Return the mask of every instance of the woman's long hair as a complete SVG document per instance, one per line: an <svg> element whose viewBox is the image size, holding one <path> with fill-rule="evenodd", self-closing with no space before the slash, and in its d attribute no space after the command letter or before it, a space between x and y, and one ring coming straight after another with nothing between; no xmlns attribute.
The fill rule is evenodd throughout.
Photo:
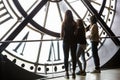
<svg viewBox="0 0 120 80"><path fill-rule="evenodd" d="M67 10L65 13L65 15L64 19L63 24L68 26L72 25L74 21L73 16L71 10Z"/></svg>
<svg viewBox="0 0 120 80"><path fill-rule="evenodd" d="M97 22L97 19L95 15L94 15L90 17L91 24L93 24Z"/></svg>
<svg viewBox="0 0 120 80"><path fill-rule="evenodd" d="M78 19L77 22L78 27L80 28L84 28L83 20L82 19Z"/></svg>

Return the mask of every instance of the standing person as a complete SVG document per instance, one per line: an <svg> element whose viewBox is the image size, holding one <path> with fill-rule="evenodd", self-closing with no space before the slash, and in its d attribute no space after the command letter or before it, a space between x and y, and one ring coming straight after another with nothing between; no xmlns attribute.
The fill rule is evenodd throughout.
<svg viewBox="0 0 120 80"><path fill-rule="evenodd" d="M99 37L100 39L99 34L97 22L97 17L96 19L95 15L94 15L90 17L91 24L90 25L90 35L87 37L89 38L91 42L92 52L93 57L95 66L95 70L91 73L100 73L101 72L100 69L100 62L98 54L98 48L97 48L99 41Z"/></svg>
<svg viewBox="0 0 120 80"><path fill-rule="evenodd" d="M76 64L76 51L77 45L75 39L76 41L75 37L75 33L76 27L77 29L76 23L73 18L73 16L71 10L67 10L65 13L64 22L63 20L61 32L61 37L63 40L63 44L64 58L64 63L66 74L65 73L67 80L69 77L68 66L69 60L68 62L69 56L69 49L71 51L72 65L73 69L72 78L75 78L75 74Z"/></svg>
<svg viewBox="0 0 120 80"><path fill-rule="evenodd" d="M80 75L85 76L86 74L86 70L85 72L86 68L86 65L85 52L87 42L86 39L86 35L85 30L82 19L78 19L77 22L77 39L76 37L77 41L77 44L78 48L77 53L77 62L80 69L79 73L78 71L77 74L78 75ZM83 66L79 59L80 57L81 56L83 62Z"/></svg>

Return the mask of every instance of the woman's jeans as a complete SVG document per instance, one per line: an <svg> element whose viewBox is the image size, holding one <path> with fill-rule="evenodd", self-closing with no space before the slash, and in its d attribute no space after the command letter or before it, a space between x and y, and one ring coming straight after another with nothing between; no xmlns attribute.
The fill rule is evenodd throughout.
<svg viewBox="0 0 120 80"><path fill-rule="evenodd" d="M86 69L86 64L85 53L85 49L86 45L77 44L79 45L77 45L78 47L77 54L76 58L78 59L76 59L79 67L80 69L80 71L85 71ZM81 56L83 63L83 65L79 59Z"/></svg>
<svg viewBox="0 0 120 80"><path fill-rule="evenodd" d="M93 58L94 59L95 69L98 69L96 70L100 69L100 62L98 54L98 50L97 45L98 47L98 42L92 41L91 42L92 44L91 45Z"/></svg>
<svg viewBox="0 0 120 80"><path fill-rule="evenodd" d="M65 71L68 71L68 67L69 61L68 62L69 58L69 52L70 50L72 60L72 64L73 70L74 72L76 68L76 52L77 44L73 44L63 43L63 47L64 55L64 61Z"/></svg>

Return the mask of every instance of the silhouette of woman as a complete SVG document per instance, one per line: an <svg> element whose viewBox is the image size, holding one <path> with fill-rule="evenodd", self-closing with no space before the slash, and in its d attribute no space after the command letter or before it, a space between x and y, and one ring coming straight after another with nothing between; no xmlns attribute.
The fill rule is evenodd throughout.
<svg viewBox="0 0 120 80"><path fill-rule="evenodd" d="M100 62L98 54L98 48L97 48L99 41L100 36L99 35L98 27L97 23L97 19L95 15L94 15L90 17L91 24L90 25L90 35L87 37L90 39L91 43L92 53L94 61L95 66L95 70L91 73L100 73L101 72L100 67Z"/></svg>
<svg viewBox="0 0 120 80"><path fill-rule="evenodd" d="M86 70L85 72L86 68L86 65L85 52L87 42L86 39L86 33L84 32L86 32L84 27L82 19L78 19L77 22L77 38L76 36L78 49L77 52L77 62L80 69L80 71L76 73L78 74L76 75L80 75L85 76L86 74ZM80 57L80 55L83 61L83 67L82 64L79 59Z"/></svg>
<svg viewBox="0 0 120 80"><path fill-rule="evenodd" d="M72 78L75 78L75 74L76 64L76 48L77 48L75 36L75 32L76 28L77 28L76 23L73 18L73 16L71 10L67 10L65 13L64 22L63 20L61 32L61 37L63 40L63 44L64 58L64 63L66 74L65 73L67 80L69 77L68 66L69 60L68 62L69 56L69 49L71 51L72 65L73 69Z"/></svg>

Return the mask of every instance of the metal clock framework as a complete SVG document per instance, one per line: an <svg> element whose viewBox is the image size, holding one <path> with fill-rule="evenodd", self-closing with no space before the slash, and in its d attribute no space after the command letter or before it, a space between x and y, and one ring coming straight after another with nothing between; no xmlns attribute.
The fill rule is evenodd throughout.
<svg viewBox="0 0 120 80"><path fill-rule="evenodd" d="M64 72L63 55L62 46L62 42L59 38L59 36L61 28L61 23L64 17L64 12L68 9L70 9L73 13L74 19L82 18L84 20L85 26L86 27L90 24L89 19L90 16L94 14L97 15L100 34L101 37L112 36L114 36L114 33L110 30L114 17L116 0L0 0L0 35L0 41L1 39L0 47L0 51L2 54L7 56L11 61L15 61L15 64L29 71L39 74L48 75L49 77L52 73L55 76ZM88 60L92 57L91 53L91 49L89 45L88 46L86 50L86 59ZM111 38L116 45L119 45L119 40L116 38ZM100 43L99 48L104 44L105 38L102 38ZM88 55L89 52L89 57Z"/></svg>

